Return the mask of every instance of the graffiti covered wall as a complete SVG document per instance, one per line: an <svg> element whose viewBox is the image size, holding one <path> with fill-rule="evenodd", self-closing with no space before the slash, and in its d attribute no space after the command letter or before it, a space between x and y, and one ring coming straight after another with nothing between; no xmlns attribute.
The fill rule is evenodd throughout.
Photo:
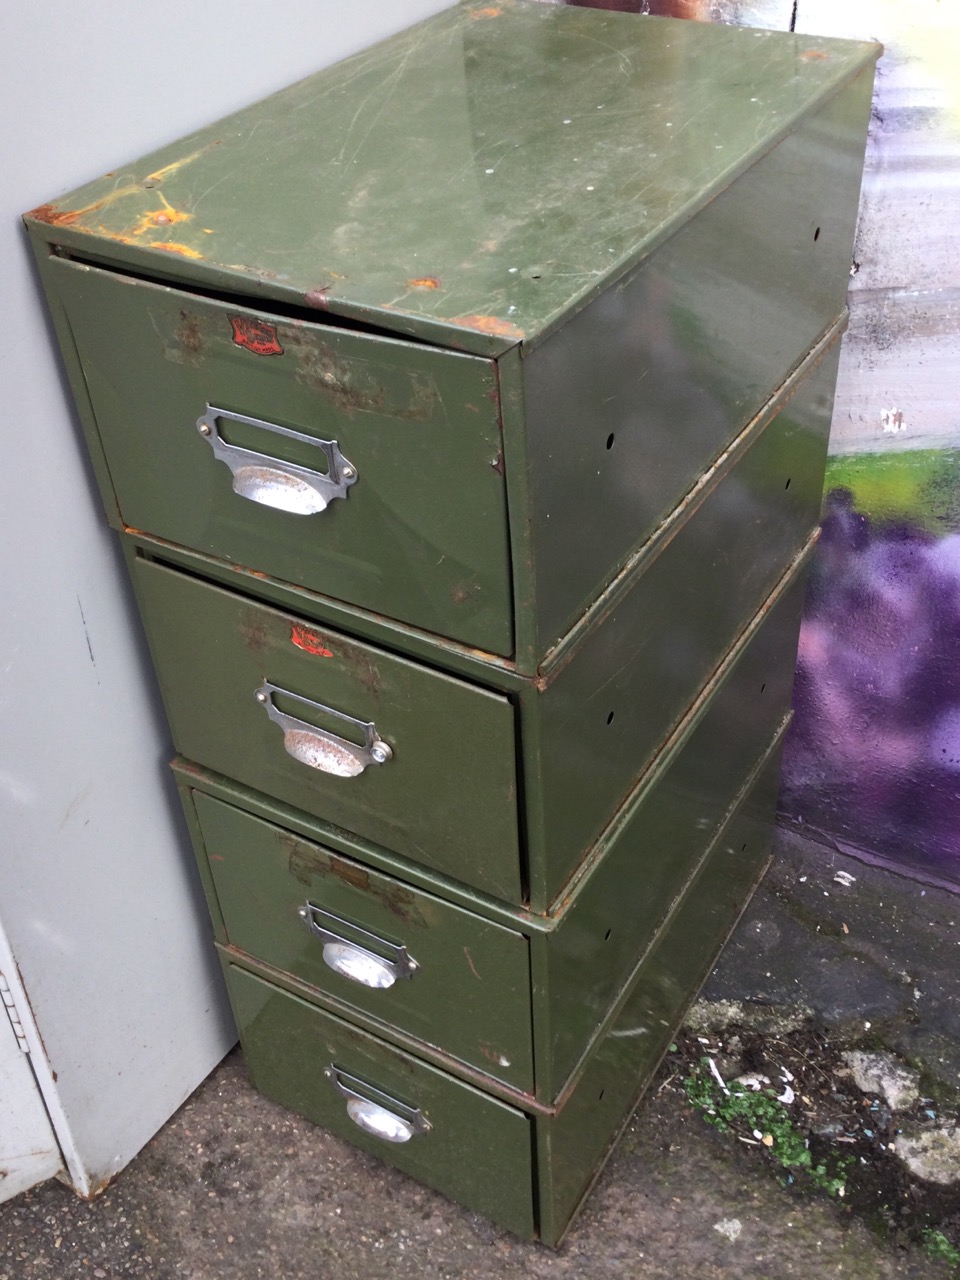
<svg viewBox="0 0 960 1280"><path fill-rule="evenodd" d="M935 0L846 0L798 0L796 30L881 39L887 52L879 64L849 300L851 318L840 369L825 490L824 531L810 587L801 638L795 699L795 724L784 761L783 818L828 838L840 847L942 883L960 885L960 75L960 12Z"/></svg>

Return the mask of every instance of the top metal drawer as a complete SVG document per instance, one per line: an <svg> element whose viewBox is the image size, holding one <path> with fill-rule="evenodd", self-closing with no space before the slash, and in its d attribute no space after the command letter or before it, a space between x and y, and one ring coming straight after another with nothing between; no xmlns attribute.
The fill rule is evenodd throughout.
<svg viewBox="0 0 960 1280"><path fill-rule="evenodd" d="M71 326L122 524L497 654L513 652L509 556L495 364L474 356L264 313L56 257L49 270Z"/></svg>

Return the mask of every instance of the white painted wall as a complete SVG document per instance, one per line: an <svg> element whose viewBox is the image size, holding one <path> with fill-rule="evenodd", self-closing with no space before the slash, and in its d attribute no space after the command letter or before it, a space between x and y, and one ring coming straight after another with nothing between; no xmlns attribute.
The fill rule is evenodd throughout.
<svg viewBox="0 0 960 1280"><path fill-rule="evenodd" d="M76 1189L86 1192L118 1172L210 1070L235 1037L208 940L209 931L165 764L171 749L114 538L103 522L37 289L18 215L93 176L148 151L442 8L450 0L286 0L282 5L240 0L169 0L161 7L102 0L95 5L4 4L0 9L0 307L0 416L4 441L0 488L4 535L4 580L0 627L0 915L35 1019L34 1064Z"/></svg>

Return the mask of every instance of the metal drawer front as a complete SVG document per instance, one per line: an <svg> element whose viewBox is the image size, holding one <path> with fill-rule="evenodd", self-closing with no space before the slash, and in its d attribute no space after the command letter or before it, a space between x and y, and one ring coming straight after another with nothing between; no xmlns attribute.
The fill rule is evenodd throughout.
<svg viewBox="0 0 960 1280"><path fill-rule="evenodd" d="M227 965L228 986L246 1057L256 1088L277 1101L522 1236L533 1235L531 1132L528 1119L521 1113L233 966ZM347 1194L364 1195L363 1187L345 1188Z"/></svg>
<svg viewBox="0 0 960 1280"><path fill-rule="evenodd" d="M189 758L430 867L506 899L519 902L521 891L517 828L513 710L505 698L293 617L156 563L137 560L133 574L177 749ZM382 764L363 744L372 732L390 755Z"/></svg>
<svg viewBox="0 0 960 1280"><path fill-rule="evenodd" d="M50 272L68 314L124 524L501 655L512 652L509 558L497 406L497 378L493 362L410 343L267 315L61 259L50 260Z"/></svg>
<svg viewBox="0 0 960 1280"><path fill-rule="evenodd" d="M192 795L224 924L226 943L317 988L319 993L396 1027L528 1093L533 1089L528 944L521 935L376 871L195 790Z"/></svg>

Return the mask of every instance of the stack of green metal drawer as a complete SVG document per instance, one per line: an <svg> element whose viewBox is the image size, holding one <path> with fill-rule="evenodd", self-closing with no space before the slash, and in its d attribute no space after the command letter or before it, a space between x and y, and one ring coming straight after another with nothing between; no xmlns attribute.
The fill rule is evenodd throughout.
<svg viewBox="0 0 960 1280"><path fill-rule="evenodd" d="M806 567L813 547L876 47L510 0L458 7L27 216L109 518L121 533L179 755L174 764L252 1077L264 1092L523 1236L559 1240L766 863Z"/></svg>

